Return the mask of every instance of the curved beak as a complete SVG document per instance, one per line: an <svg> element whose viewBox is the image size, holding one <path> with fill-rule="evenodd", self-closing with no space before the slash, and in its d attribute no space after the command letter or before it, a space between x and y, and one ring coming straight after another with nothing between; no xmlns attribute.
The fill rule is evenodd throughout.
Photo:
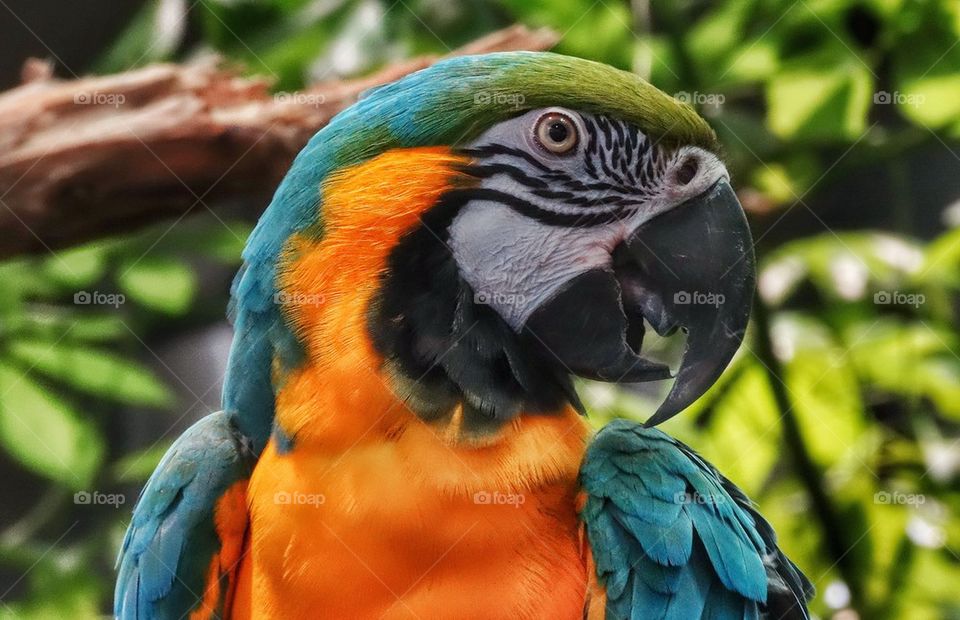
<svg viewBox="0 0 960 620"><path fill-rule="evenodd" d="M748 322L755 285L755 264L752 239L744 213L729 183L722 179L701 195L653 219L637 230L625 244L625 249L635 270L625 270L620 279L625 306L635 303L657 307L659 312L646 317L659 334L668 334L679 328L687 333L685 351L671 391L647 424L651 427L672 417L693 403L717 380L742 343Z"/></svg>
<svg viewBox="0 0 960 620"><path fill-rule="evenodd" d="M746 331L755 284L755 269L752 239L743 211L728 181L721 179L702 194L645 223L615 250L612 269L592 270L580 275L532 314L523 328L552 356L573 373L586 378L622 383L663 379L671 376L667 366L646 360L639 355L644 331L644 317L660 335L669 335L679 329L687 333L685 351L670 393L646 424L652 426L669 419L693 403L716 381L740 346Z"/></svg>

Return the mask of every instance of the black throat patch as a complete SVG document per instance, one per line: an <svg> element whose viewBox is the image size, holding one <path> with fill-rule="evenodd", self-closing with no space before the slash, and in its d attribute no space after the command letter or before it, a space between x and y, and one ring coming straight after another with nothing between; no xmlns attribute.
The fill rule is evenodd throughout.
<svg viewBox="0 0 960 620"><path fill-rule="evenodd" d="M422 216L420 224L402 236L388 258L387 267L367 314L367 324L374 346L384 358L395 389L408 406L423 419L441 421L452 415L457 405L463 404L463 431L478 435L494 432L521 413L557 413L568 403L583 412L569 375L544 354L541 347L514 332L491 307L478 302L471 287L463 280L447 243L448 228L462 206L474 197L470 188L453 189Z"/></svg>

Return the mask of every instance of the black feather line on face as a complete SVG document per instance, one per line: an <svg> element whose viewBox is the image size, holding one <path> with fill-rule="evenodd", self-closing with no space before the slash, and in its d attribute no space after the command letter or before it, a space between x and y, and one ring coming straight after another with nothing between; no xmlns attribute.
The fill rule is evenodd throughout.
<svg viewBox="0 0 960 620"><path fill-rule="evenodd" d="M505 145L495 144L490 144L477 147L460 149L459 153L472 158L483 159L498 155L507 155L523 159L531 165L545 173L559 173L544 164L531 154L523 150Z"/></svg>
<svg viewBox="0 0 960 620"><path fill-rule="evenodd" d="M517 194L483 186L469 190L469 198L500 203L525 216L547 225L576 228L596 226L622 220L644 204L655 192L658 179L654 174L643 175L643 166L651 164L655 152L642 135L621 123L605 121L601 127L591 118L584 123L587 141L580 154L586 175L598 180L588 183L572 177L566 170L551 168L528 152L508 145L493 143L457 151L473 161L460 169L464 174L482 180L499 176L508 178L526 190ZM602 152L596 146L599 133L604 126L611 140ZM603 169L603 181L593 171L596 163ZM638 182L636 172L640 172L643 183ZM548 203L538 203L534 198L542 199Z"/></svg>
<svg viewBox="0 0 960 620"><path fill-rule="evenodd" d="M462 190L452 190L464 201L474 200L494 202L506 205L524 216L550 226L554 226L574 228L584 228L606 224L621 220L631 214L631 208L620 208L603 211L589 211L585 210L581 213L562 213L544 209L532 203L512 194L490 188L473 188Z"/></svg>
<svg viewBox="0 0 960 620"><path fill-rule="evenodd" d="M490 306L476 303L473 290L462 278L447 244L449 226L462 207L475 196L467 189L451 190L432 208L423 215L419 224L403 236L388 257L387 267L367 314L367 325L374 347L387 361L390 371L402 375L404 389L412 389L409 402L431 404L415 412L425 419L440 419L450 414L458 403L464 404L463 430L468 433L481 434L495 430L521 413L557 413L569 402L582 411L569 375L550 361L542 358L538 347L517 335Z"/></svg>
<svg viewBox="0 0 960 620"><path fill-rule="evenodd" d="M529 190L529 195L547 200L554 204L577 208L576 213L550 210L514 194L488 187L472 187L453 190L458 195L457 199L465 203L470 200L485 201L502 204L524 216L550 226L582 228L606 224L621 220L632 213L632 208L644 203L637 194L625 195L615 193L604 196L602 202L582 192L591 189L568 177L561 170L543 174L543 179L529 176L528 172L506 163L474 163L459 167L459 171L469 177L484 179L499 175L505 175ZM554 186L562 185L567 188L576 188L581 190L550 189L546 177L554 180ZM500 155L500 145L490 145L496 148Z"/></svg>

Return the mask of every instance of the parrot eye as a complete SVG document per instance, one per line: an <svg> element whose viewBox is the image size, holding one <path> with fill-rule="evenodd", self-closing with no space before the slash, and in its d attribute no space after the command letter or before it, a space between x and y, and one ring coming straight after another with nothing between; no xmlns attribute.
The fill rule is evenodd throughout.
<svg viewBox="0 0 960 620"><path fill-rule="evenodd" d="M576 125L570 117L560 113L552 112L544 115L538 119L534 130L536 138L540 145L549 152L559 155L569 153L577 145L579 138Z"/></svg>
<svg viewBox="0 0 960 620"><path fill-rule="evenodd" d="M686 185L690 183L696 175L699 169L699 165L697 159L693 157L688 157L683 163L676 172L675 177L677 182L682 185Z"/></svg>

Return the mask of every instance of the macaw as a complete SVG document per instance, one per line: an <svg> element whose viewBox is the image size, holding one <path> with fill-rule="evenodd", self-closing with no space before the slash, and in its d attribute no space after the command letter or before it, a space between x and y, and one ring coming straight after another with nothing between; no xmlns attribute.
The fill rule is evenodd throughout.
<svg viewBox="0 0 960 620"><path fill-rule="evenodd" d="M710 126L692 109L632 74L599 63L548 53L515 52L452 58L368 92L319 131L299 153L247 243L229 308L235 332L224 385L223 410L201 419L172 445L141 493L120 552L114 614L120 618L601 618L682 619L805 618L812 585L778 547L774 532L741 491L692 450L654 427L692 404L717 379L742 342L756 279L751 237ZM647 424L618 419L592 434L573 378L623 383L668 379L670 368L640 355L646 322L661 335L686 332L685 351L669 394Z"/></svg>

